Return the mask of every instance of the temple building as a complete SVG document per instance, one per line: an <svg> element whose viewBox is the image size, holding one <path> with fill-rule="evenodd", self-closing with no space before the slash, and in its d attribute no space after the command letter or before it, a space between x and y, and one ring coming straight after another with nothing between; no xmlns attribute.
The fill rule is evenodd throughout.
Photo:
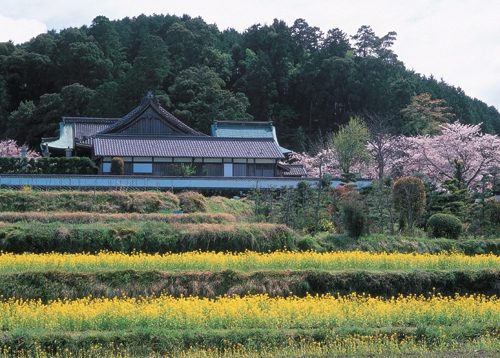
<svg viewBox="0 0 500 358"><path fill-rule="evenodd" d="M245 177L305 176L305 169L280 163L289 151L278 145L274 128L270 122L246 122L226 121L214 122L211 137L191 128L172 115L162 107L152 93L148 93L139 106L122 118L97 118L63 117L60 126L60 136L51 138L42 138L41 148L45 155L66 155L89 156L98 164L99 174L109 174L111 170L111 162L113 157L120 157L124 162L126 175L184 176L183 170L189 168L190 176Z"/></svg>

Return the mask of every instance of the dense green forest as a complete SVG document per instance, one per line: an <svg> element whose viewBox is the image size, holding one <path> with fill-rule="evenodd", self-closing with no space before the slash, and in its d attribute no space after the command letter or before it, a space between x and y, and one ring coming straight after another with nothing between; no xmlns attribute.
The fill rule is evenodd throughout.
<svg viewBox="0 0 500 358"><path fill-rule="evenodd" d="M152 90L166 109L192 127L207 133L213 120L272 120L277 128L280 144L298 151L303 149L308 139L319 131L335 131L353 115L376 114L389 118L401 134L416 134L404 131L405 111L418 94L430 94L430 101L443 100L452 116L466 124L483 123L483 131L500 134L500 114L495 108L466 95L462 89L432 77L426 77L407 69L391 48L396 38L395 31L378 37L369 26L363 26L352 36L335 27L325 32L301 19L296 20L291 26L277 19L268 25L255 24L242 33L233 29L219 30L216 25L208 24L201 18L170 15L141 16L112 21L103 16L96 17L91 25L44 33L23 44L0 43L0 136L37 148L42 138L57 135L59 121L64 116L121 117L136 107L148 90Z"/></svg>

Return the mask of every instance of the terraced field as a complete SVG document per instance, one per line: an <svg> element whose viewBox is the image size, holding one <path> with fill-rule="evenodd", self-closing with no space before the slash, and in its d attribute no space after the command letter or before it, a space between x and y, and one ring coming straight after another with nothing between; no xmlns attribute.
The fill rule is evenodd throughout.
<svg viewBox="0 0 500 358"><path fill-rule="evenodd" d="M0 356L162 357L167 356L199 357L348 356L498 356L500 352L500 307L497 296L500 292L500 257L494 254L468 255L458 252L441 253L341 251L295 251L299 235L280 225L247 222L252 204L219 198L203 199L200 211L181 215L168 212L181 209L183 200L169 194L117 194L118 199L107 193L108 199L94 200L94 208L82 213L82 205L64 201L88 200L83 193L43 193L45 209L36 212L36 206L16 205L24 195L36 203L38 193L1 193L11 201L0 214L0 323L2 328ZM152 198L158 202L156 206L145 202ZM169 205L161 204L168 195ZM66 210L51 210L57 206Z"/></svg>

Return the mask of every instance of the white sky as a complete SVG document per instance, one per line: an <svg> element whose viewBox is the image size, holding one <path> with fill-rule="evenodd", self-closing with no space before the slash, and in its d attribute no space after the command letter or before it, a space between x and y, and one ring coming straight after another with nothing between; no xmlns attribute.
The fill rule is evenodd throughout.
<svg viewBox="0 0 500 358"><path fill-rule="evenodd" d="M398 35L393 49L407 68L424 75L431 75L465 91L467 95L477 98L500 110L500 1L496 0L281 0L125 0L118 1L100 0L0 0L0 42L11 40L19 44L51 29L59 31L65 28L89 25L96 16L103 15L112 20L141 15L162 14L200 16L208 23L216 23L220 29L233 28L241 32L255 24L270 24L274 18L285 21L290 27L297 18L304 18L310 26L318 26L324 33L333 28L337 28L353 36L359 27L369 24L379 38L390 31L396 31Z"/></svg>

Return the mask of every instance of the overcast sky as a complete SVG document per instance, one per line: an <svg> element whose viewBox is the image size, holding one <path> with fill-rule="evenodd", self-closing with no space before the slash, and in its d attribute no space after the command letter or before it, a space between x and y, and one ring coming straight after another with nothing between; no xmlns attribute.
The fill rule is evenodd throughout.
<svg viewBox="0 0 500 358"><path fill-rule="evenodd" d="M456 87L461 87L466 93L500 109L500 1L496 0L281 0L138 0L122 0L118 1L100 0L0 0L0 42L11 40L17 43L25 42L39 34L52 29L59 31L65 28L89 25L96 16L103 15L112 20L141 15L162 14L201 16L207 23L216 24L220 30L232 28L242 32L253 24L271 24L274 18L285 21L290 27L297 18L304 18L310 26L316 26L326 33L329 29L338 28L350 35L354 35L359 27L369 24L379 38L391 31L397 32L397 40L393 48L406 67L426 76L432 75Z"/></svg>

